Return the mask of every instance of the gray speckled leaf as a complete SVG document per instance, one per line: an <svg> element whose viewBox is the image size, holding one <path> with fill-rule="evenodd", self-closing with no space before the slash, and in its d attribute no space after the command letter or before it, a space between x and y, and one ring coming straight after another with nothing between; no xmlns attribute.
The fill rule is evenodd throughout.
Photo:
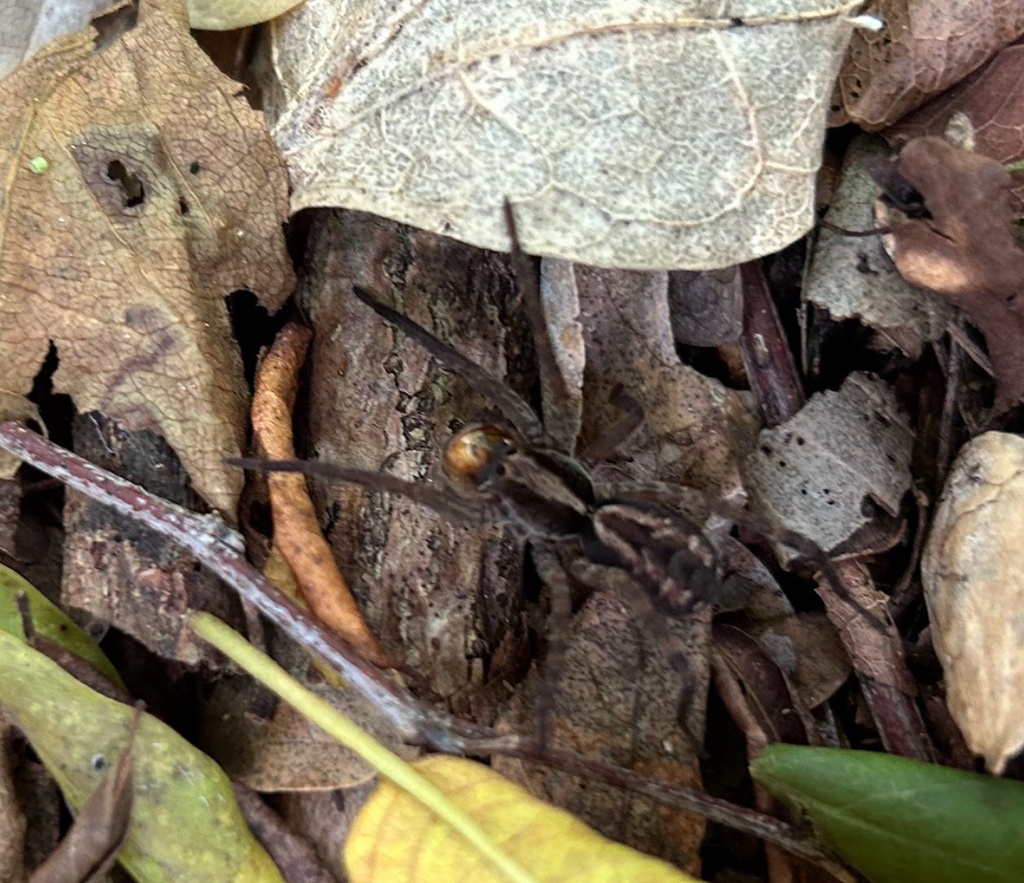
<svg viewBox="0 0 1024 883"><path fill-rule="evenodd" d="M521 237L526 251L595 265L642 269L720 267L773 252L806 233L813 221L813 190L829 96L851 28L846 15L859 4L845 0L644 0L310 0L273 26L273 66L279 81L268 93L276 140L288 162L293 187L292 210L329 204L370 211L488 248L507 249L508 240L500 205L507 195L516 205Z"/></svg>
<svg viewBox="0 0 1024 883"><path fill-rule="evenodd" d="M850 375L839 390L816 394L788 423L760 432L757 449L745 459L744 479L753 504L776 523L812 539L824 550L835 548L869 520L863 511L864 499L870 498L891 514L897 514L902 497L911 486L910 463L914 435L890 388L877 378L863 374Z"/></svg>
<svg viewBox="0 0 1024 883"><path fill-rule="evenodd" d="M924 342L937 340L943 333L954 312L946 301L934 293L909 285L898 272L882 248L878 237L846 237L822 228L815 246L805 288L806 299L827 310L834 319L859 318L913 357L918 355ZM849 230L867 230L873 227L872 207L878 188L870 173L870 163L886 160L892 153L877 136L861 135L855 138L847 153L833 203L825 217L827 221Z"/></svg>

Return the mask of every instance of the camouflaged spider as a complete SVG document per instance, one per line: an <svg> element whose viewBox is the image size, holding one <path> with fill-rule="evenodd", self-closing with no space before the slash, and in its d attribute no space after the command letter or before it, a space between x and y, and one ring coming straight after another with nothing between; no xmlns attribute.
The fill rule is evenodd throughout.
<svg viewBox="0 0 1024 883"><path fill-rule="evenodd" d="M354 294L385 321L412 338L446 368L460 376L499 410L504 420L467 426L449 440L442 455L446 474L459 493L381 473L318 462L234 459L227 462L258 471L289 471L333 481L355 483L373 491L397 493L462 524L506 523L533 546L535 562L543 556L546 568L553 561L564 570L576 559L623 570L644 591L653 623L657 613L679 619L718 599L723 575L718 548L698 526L675 507L687 494L683 487L632 482L606 485L595 483L584 464L553 439L535 410L508 386L406 316L385 305L364 289L354 288ZM520 248L511 208L506 204L513 268L533 331L542 371L556 363L544 325L536 270ZM820 549L801 535L767 529L745 511L714 502L708 508L789 546L819 564L832 583L834 571ZM614 403L623 409L623 417L605 433L601 447L612 448L638 426L642 416L636 403L620 392ZM569 617L568 598L557 598L553 585L549 657L558 657L558 620ZM682 657L672 655L673 668L685 667Z"/></svg>

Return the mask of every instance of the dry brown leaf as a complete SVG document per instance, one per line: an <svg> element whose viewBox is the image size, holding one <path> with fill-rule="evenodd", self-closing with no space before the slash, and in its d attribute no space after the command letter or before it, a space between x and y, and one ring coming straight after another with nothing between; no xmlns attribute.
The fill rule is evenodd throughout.
<svg viewBox="0 0 1024 883"><path fill-rule="evenodd" d="M864 374L852 374L838 391L818 392L789 422L760 432L757 449L746 458L744 474L753 505L774 523L808 537L825 550L833 549L871 519L864 511L864 502L870 499L894 516L911 484L910 463L914 435L890 388L880 380Z"/></svg>
<svg viewBox="0 0 1024 883"><path fill-rule="evenodd" d="M964 311L984 334L996 380L996 411L1005 411L1024 396L1024 363L1019 356L1024 344L1024 299L1019 298L1024 278L1024 251L1017 248L1012 229L1014 199L1010 174L1000 163L932 136L910 141L880 178L883 191L898 203L903 199L922 200L923 206L910 206L919 217L908 216L883 204L883 223L892 228L882 241L905 280L938 292Z"/></svg>
<svg viewBox="0 0 1024 883"><path fill-rule="evenodd" d="M12 772L14 753L12 749L12 728L4 716L0 716L0 879L14 883L21 883L25 876L25 850L26 818L20 806Z"/></svg>
<svg viewBox="0 0 1024 883"><path fill-rule="evenodd" d="M643 424L613 453L615 479L658 480L690 485L728 500L737 500L742 492L737 459L753 440L752 414L741 396L679 361L672 334L668 300L668 274L605 270L576 266L586 354L582 440L585 446L599 443L602 435L622 415L611 394L618 385L643 408Z"/></svg>
<svg viewBox="0 0 1024 883"><path fill-rule="evenodd" d="M738 267L729 267L721 270L701 272L677 271L669 274L669 298L673 335L678 343L698 347L714 347L737 341L742 332L743 310L743 290Z"/></svg>
<svg viewBox="0 0 1024 883"><path fill-rule="evenodd" d="M851 29L848 14L859 5L851 0L765 0L726 12L696 0L624 4L602 0L555 7L543 0L396 0L375 3L311 0L273 25L272 64L277 80L269 90L276 140L288 162L293 186L292 210L329 204L370 211L491 249L509 248L501 207L506 196L515 204L523 247L529 252L603 266L704 269L725 266L775 251L803 235L813 222L813 194L828 96Z"/></svg>
<svg viewBox="0 0 1024 883"><path fill-rule="evenodd" d="M1024 45L1013 45L1005 48L983 67L951 89L943 93L884 133L891 142L902 142L922 136L943 136L954 114L963 114L970 120L973 130L976 151L1005 165L1024 158ZM1024 201L1024 187L1018 181L1013 190Z"/></svg>
<svg viewBox="0 0 1024 883"><path fill-rule="evenodd" d="M975 0L877 0L868 9L884 21L886 27L880 31L858 30L851 40L839 81L846 118L870 130L878 130L894 123L929 99L955 84L1024 32L1024 8L1012 0L979 5Z"/></svg>
<svg viewBox="0 0 1024 883"><path fill-rule="evenodd" d="M651 634L629 600L640 592L623 574L602 567L603 587L589 598L564 636L565 654L558 669L547 674L536 670L520 689L503 718L503 727L533 735L537 728L536 702L542 676L551 677L550 744L622 765L662 781L695 788L701 777L692 737L678 724L681 714L694 734L703 734L707 692L706 657L710 624L708 615L665 622L660 634ZM539 797L561 807L606 836L644 852L665 858L694 874L699 868L699 850L704 831L703 819L656 804L648 798L504 756L493 757L494 769ZM681 652L696 668L683 673L673 668L672 655Z"/></svg>
<svg viewBox="0 0 1024 883"><path fill-rule="evenodd" d="M807 300L826 309L833 320L859 318L879 335L879 345L884 348L897 348L914 359L920 354L924 343L940 339L954 313L942 298L927 290L913 287L904 280L885 253L877 237L848 237L823 228L818 232L803 291ZM873 227L872 204L877 188L871 170L890 156L881 138L861 135L854 138L846 154L834 199L825 217L826 221L848 230L869 230Z"/></svg>
<svg viewBox="0 0 1024 883"><path fill-rule="evenodd" d="M0 5L0 19L3 23L3 35L0 41L0 79L56 38L84 29L94 17L109 8L120 5L120 0L4 0Z"/></svg>
<svg viewBox="0 0 1024 883"><path fill-rule="evenodd" d="M321 531L304 475L271 472L267 477L274 524L274 542L291 569L302 598L318 618L368 659L381 667L390 667L387 656L364 620L343 576ZM261 456L275 460L290 460L296 457L292 436L292 420L300 373L313 332L292 321L281 330L259 366L251 408L254 444Z"/></svg>
<svg viewBox="0 0 1024 883"><path fill-rule="evenodd" d="M1008 761L1024 744L1024 630L1019 613L1024 606L1024 580L1021 575L1021 550L1024 546L1024 439L1016 435L989 431L966 444L955 460L934 517L921 565L923 587L930 617L934 645L944 671L948 706L971 750L985 758L989 770L999 775Z"/></svg>
<svg viewBox="0 0 1024 883"><path fill-rule="evenodd" d="M90 32L56 41L0 83L0 165L3 169L0 268L0 358L6 367L5 386L12 393L27 394L52 342L60 363L53 379L55 391L70 393L79 412L100 411L131 429L150 429L168 438L206 501L227 512L233 511L242 475L223 466L221 458L238 453L243 439L246 396L240 359L232 339L223 297L237 289L251 289L273 310L288 293L292 281L280 227L286 210L284 172L259 115L248 108L238 84L219 74L189 36L182 8L154 1L143 4L138 27L101 53L93 55Z"/></svg>

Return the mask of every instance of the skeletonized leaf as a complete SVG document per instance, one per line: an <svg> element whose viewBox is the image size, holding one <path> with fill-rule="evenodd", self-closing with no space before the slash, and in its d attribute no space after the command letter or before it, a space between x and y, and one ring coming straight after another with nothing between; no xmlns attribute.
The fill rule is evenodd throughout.
<svg viewBox="0 0 1024 883"><path fill-rule="evenodd" d="M1021 575L1021 550L1024 546L1024 439L1016 435L988 431L963 446L948 477L923 554L921 572L935 648L944 671L949 710L962 731L969 748L984 756L990 770L1001 773L1008 759L1024 745L1024 627L1019 612L1024 606L1024 579Z"/></svg>
<svg viewBox="0 0 1024 883"><path fill-rule="evenodd" d="M293 188L292 211L328 204L369 211L492 249L509 248L501 203L507 196L515 204L522 243L527 252L601 266L705 269L729 265L778 250L805 233L813 223L813 194L828 98L851 28L847 15L859 4L842 0L763 0L709 6L699 0L629 3L601 0L552 5L544 0L392 0L385 2L310 0L274 26L273 65L279 81L269 91L275 138L288 163Z"/></svg>
<svg viewBox="0 0 1024 883"><path fill-rule="evenodd" d="M1024 786L1020 782L1004 780L880 753L776 744L770 746L750 765L753 778L777 796L805 811L822 840L873 883L1015 883L1024 878L1024 856L1019 835L1024 823Z"/></svg>
<svg viewBox="0 0 1024 883"><path fill-rule="evenodd" d="M134 744L134 814L119 860L140 883L161 883L188 879L191 883L282 883L277 869L249 831L233 797L230 782L218 766L155 717L143 715ZM0 632L0 701L58 783L71 806L79 809L95 790L112 760L122 752L134 710L88 689L47 658L6 632Z"/></svg>
<svg viewBox="0 0 1024 883"><path fill-rule="evenodd" d="M464 811L538 883L608 883L627 880L636 883L693 883L693 879L665 863L603 838L568 813L541 802L482 764L458 758L431 756L412 765ZM358 815L346 845L345 860L352 883L425 883L442 880L454 883L508 883L509 878L499 873L458 834L443 825L431 811L397 787L385 781L373 794Z"/></svg>

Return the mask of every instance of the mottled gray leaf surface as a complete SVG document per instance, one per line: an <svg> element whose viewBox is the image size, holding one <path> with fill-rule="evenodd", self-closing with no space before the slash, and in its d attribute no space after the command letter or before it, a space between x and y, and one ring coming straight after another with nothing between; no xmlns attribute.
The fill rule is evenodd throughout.
<svg viewBox="0 0 1024 883"><path fill-rule="evenodd" d="M726 0L714 9L699 0L388 0L309 0L273 26L273 67L279 82L268 91L276 141L288 161L293 188L292 209L331 204L370 211L495 250L508 248L500 202L507 196L515 203L525 250L600 266L704 269L724 266L775 251L807 232L813 222L813 188L829 95L851 27L846 16L858 4L841 0Z"/></svg>

